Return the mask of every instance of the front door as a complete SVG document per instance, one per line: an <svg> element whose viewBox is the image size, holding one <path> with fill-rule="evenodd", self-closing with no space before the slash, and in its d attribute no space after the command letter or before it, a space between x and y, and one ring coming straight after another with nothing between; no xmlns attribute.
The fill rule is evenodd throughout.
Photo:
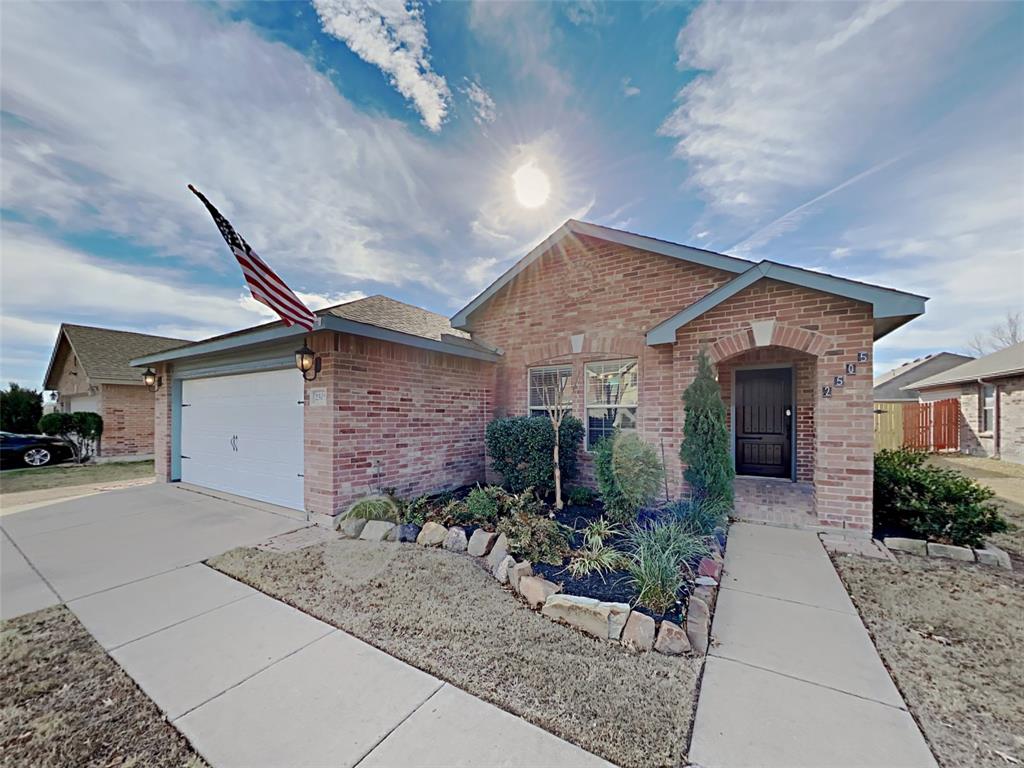
<svg viewBox="0 0 1024 768"><path fill-rule="evenodd" d="M792 381L790 368L774 368L754 370L737 370L735 376L735 453L737 474L791 478Z"/></svg>

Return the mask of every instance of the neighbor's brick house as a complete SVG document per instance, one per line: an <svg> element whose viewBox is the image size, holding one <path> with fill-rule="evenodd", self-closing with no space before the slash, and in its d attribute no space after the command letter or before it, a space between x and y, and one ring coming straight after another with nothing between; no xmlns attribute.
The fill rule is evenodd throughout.
<svg viewBox="0 0 1024 768"><path fill-rule="evenodd" d="M321 328L308 337L323 366L315 381L305 383L302 412L292 429L301 431L304 458L291 505L314 517L337 515L355 499L387 486L407 496L485 479L484 426L494 416L537 413L544 376L571 374L572 410L587 426L581 474L592 483L591 447L614 428L634 428L665 457L672 494L685 493L678 451L683 428L682 392L693 378L699 349L706 348L715 364L727 407L737 469L737 513L787 525L826 526L865 535L871 528L872 448L872 342L923 312L924 297L768 262L757 263L571 220L538 246L450 320L379 296L320 311ZM136 360L136 365L157 365L167 383L157 396L158 476L184 480L195 469L177 455L191 428L180 425L184 391L200 392L189 380L201 376L248 375L292 364L289 353L303 337L277 323ZM237 443L251 445L257 463L256 438L238 437L238 427L225 423L233 448L216 435L191 443L231 471L239 461ZM241 479L231 491L252 496ZM282 484L296 473L282 471ZM287 395L267 395L282 404Z"/></svg>
<svg viewBox="0 0 1024 768"><path fill-rule="evenodd" d="M97 413L103 418L104 428L98 447L98 458L150 458L154 452L154 394L143 385L138 371L129 364L133 358L189 344L184 340L110 329L70 324L61 324L43 384L43 389L55 392L57 397L55 410L66 412L88 411Z"/></svg>
<svg viewBox="0 0 1024 768"><path fill-rule="evenodd" d="M913 386L923 402L958 398L960 405L960 451L971 455L998 458L1016 463L1024 463L1024 341L916 382Z"/></svg>

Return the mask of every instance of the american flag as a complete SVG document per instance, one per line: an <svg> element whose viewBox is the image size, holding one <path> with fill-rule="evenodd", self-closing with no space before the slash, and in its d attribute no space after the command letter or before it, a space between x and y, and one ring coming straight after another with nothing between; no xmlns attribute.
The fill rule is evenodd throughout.
<svg viewBox="0 0 1024 768"><path fill-rule="evenodd" d="M207 198L190 184L188 188L199 198L208 210L240 266L253 297L277 313L286 326L298 325L311 332L317 320L314 313L306 307L277 274L260 258L234 229L228 220L211 204Z"/></svg>

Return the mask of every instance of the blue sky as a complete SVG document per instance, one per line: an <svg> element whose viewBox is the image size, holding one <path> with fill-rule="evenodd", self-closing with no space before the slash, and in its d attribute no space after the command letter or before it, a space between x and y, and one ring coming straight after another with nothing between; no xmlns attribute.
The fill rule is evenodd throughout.
<svg viewBox="0 0 1024 768"><path fill-rule="evenodd" d="M574 217L751 258L767 258L930 295L927 314L878 343L877 370L927 352L964 349L969 339L1024 302L1024 3L558 3L316 1L309 3L17 3L5 5L0 68L2 223L0 378L38 387L61 320L197 339L266 320L266 309L248 298L239 272L205 211L185 188L192 182L214 201L260 254L314 307L379 292L450 315L565 219ZM516 201L511 174L529 162L549 176L551 197L533 210Z"/></svg>

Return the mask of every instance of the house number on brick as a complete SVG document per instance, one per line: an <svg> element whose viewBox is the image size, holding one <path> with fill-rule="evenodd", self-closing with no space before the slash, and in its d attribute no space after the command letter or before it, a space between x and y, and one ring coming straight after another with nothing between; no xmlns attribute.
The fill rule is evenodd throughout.
<svg viewBox="0 0 1024 768"><path fill-rule="evenodd" d="M855 375L856 373L857 367L855 363L847 363L845 367L846 373L848 375Z"/></svg>
<svg viewBox="0 0 1024 768"><path fill-rule="evenodd" d="M309 390L309 405L313 407L321 406L325 406L327 402L326 388L314 388Z"/></svg>
<svg viewBox="0 0 1024 768"><path fill-rule="evenodd" d="M834 376L834 382L833 386L840 387L844 386L844 380L845 382L844 376Z"/></svg>
<svg viewBox="0 0 1024 768"><path fill-rule="evenodd" d="M857 363L864 363L868 362L869 357L868 352L864 351L857 352Z"/></svg>
<svg viewBox="0 0 1024 768"><path fill-rule="evenodd" d="M822 398L832 398L832 386L828 385L822 386Z"/></svg>

